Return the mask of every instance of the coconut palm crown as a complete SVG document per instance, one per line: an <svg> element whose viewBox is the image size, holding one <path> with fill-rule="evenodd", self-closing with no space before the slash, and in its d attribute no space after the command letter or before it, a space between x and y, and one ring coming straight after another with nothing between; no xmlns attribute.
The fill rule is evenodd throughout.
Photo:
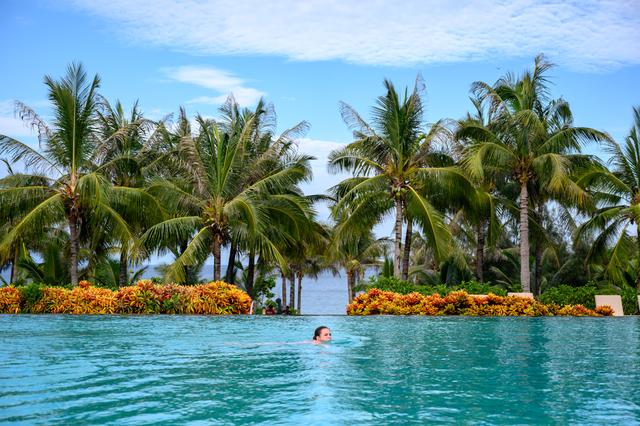
<svg viewBox="0 0 640 426"><path fill-rule="evenodd" d="M331 152L329 156L329 170L334 172L347 171L354 175L335 186L332 191L337 200L332 215L337 222L337 235L341 239L356 235L366 229L370 229L388 214L395 210L394 275L400 278L403 253L402 246L403 221L408 220L408 227L414 220L418 223L440 259L448 252L451 236L445 223L443 213L437 209L430 200L431 194L426 193L425 188L438 184L439 191L453 196L455 191L462 192L470 186L458 168L441 165L441 155L434 155L434 146L444 133L444 127L439 122L432 126L426 134L423 128L422 83L419 77L410 95L405 91L403 98L399 95L390 81L385 80L386 95L379 97L373 109L373 125L368 124L351 106L341 103L343 120L354 130L354 141L344 148Z"/></svg>
<svg viewBox="0 0 640 426"><path fill-rule="evenodd" d="M3 216L15 224L0 242L0 254L5 254L17 240L28 233L54 226L68 226L70 240L70 278L73 285L78 283L78 270L81 234L91 234L87 230L88 224L100 224L103 230L108 230L110 236L121 241L129 241L133 239L127 224L113 206L116 203L140 214L145 214L142 201L146 196L139 190L120 190L113 188L103 176L95 172L91 159L100 141L97 129L97 114L100 102L97 92L100 80L97 75L89 81L81 64L73 64L68 67L66 76L59 80L46 76L44 80L53 110L53 121L47 124L33 109L16 101L16 111L23 120L38 132L41 151L5 135L0 135L0 155L9 154L11 162L21 162L32 174L34 181L46 181L39 184L0 188L0 204Z"/></svg>
<svg viewBox="0 0 640 426"><path fill-rule="evenodd" d="M568 200L577 205L586 203L588 194L570 178L576 160L584 159L580 153L582 145L588 141L601 141L610 139L607 134L590 128L573 126L573 121L567 118L567 105L561 102L556 104L549 102L547 71L553 66L540 54L536 59L533 70L524 72L519 78L509 74L497 81L493 87L483 82L474 82L473 89L481 98L490 102L491 117L489 126L479 126L469 122L458 131L458 137L470 137L482 142L469 145L462 164L472 176L482 180L486 172L503 174L519 186L520 281L524 292L530 292L529 243L529 222L530 186L534 183L548 194Z"/></svg>

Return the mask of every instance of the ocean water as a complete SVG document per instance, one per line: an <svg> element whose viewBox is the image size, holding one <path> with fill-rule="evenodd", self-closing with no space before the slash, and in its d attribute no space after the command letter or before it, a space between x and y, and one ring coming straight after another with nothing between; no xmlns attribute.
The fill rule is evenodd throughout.
<svg viewBox="0 0 640 426"><path fill-rule="evenodd" d="M361 317L327 316L281 317L115 316L0 315L0 424L85 425L160 425L317 424L392 425L444 423L449 424L517 424L640 425L640 318L472 318L450 317ZM318 345L307 343L317 325L331 326L334 342Z"/></svg>

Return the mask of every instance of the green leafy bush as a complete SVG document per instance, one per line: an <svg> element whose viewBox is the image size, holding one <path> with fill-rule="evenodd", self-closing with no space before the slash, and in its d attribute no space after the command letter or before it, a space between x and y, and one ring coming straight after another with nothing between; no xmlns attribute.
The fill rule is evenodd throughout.
<svg viewBox="0 0 640 426"><path fill-rule="evenodd" d="M569 304L573 305L580 304L590 309L595 309L595 295L621 295L623 305L624 313L628 315L638 312L637 299L637 291L631 287L626 286L621 289L612 286L602 287L598 287L593 283L589 283L588 285L580 287L575 287L567 285L562 285L548 289L540 297L540 301L546 304L554 303L561 305L565 305Z"/></svg>
<svg viewBox="0 0 640 426"><path fill-rule="evenodd" d="M22 309L25 311L30 311L32 307L36 305L42 298L44 294L43 289L43 285L36 283L32 283L26 286L19 287L19 291L21 295L22 301Z"/></svg>
<svg viewBox="0 0 640 426"><path fill-rule="evenodd" d="M482 283L475 281L464 281L459 284L448 286L444 284L432 285L419 285L406 281L401 280L395 277L375 276L370 278L368 283L357 289L366 291L371 288L377 288L384 291L390 291L401 294L408 294L413 292L417 292L425 295L438 294L445 296L452 292L463 290L470 294L487 294L491 293L502 296L506 296L507 292L504 288L488 283Z"/></svg>
<svg viewBox="0 0 640 426"><path fill-rule="evenodd" d="M581 287L575 287L567 285L559 285L559 286L548 289L539 298L542 303L549 304L554 303L560 305L573 305L580 304L590 309L595 309L595 294L603 294L602 290L593 285L589 285Z"/></svg>

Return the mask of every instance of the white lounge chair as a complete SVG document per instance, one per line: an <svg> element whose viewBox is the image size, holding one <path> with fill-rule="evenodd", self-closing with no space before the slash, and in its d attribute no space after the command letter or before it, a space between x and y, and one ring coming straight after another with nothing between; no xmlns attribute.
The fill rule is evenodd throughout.
<svg viewBox="0 0 640 426"><path fill-rule="evenodd" d="M509 296L519 297L532 299L534 298L533 293L527 292L509 292L508 291L507 296Z"/></svg>
<svg viewBox="0 0 640 426"><path fill-rule="evenodd" d="M595 295L595 301L596 307L605 306L610 306L613 310L613 316L624 316L621 295Z"/></svg>

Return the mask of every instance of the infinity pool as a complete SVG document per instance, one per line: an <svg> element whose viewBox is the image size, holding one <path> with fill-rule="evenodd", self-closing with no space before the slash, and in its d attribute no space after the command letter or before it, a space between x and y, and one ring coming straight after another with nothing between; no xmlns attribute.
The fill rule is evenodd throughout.
<svg viewBox="0 0 640 426"><path fill-rule="evenodd" d="M420 424L436 422L486 424L640 424L640 319L636 317L616 318L562 318L274 317L104 316L0 316L0 424L177 424ZM328 345L305 344L318 324L331 326L335 342Z"/></svg>

